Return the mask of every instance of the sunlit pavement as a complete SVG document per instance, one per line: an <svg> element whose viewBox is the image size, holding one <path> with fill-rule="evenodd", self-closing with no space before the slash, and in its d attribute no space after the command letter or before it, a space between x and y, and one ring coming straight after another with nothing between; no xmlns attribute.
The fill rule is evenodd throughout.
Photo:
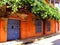
<svg viewBox="0 0 60 45"><path fill-rule="evenodd" d="M48 38L43 37L43 38L40 38L40 40L37 41L36 39L33 43L24 44L24 45L60 45L60 34L56 35L50 37L48 36ZM15 41L8 41L8 42L0 43L0 45L21 45L23 42L15 40ZM25 41L27 41L25 40ZM47 36L46 37L47 37ZM37 38L38 39L38 38ZM43 39L44 38L44 39Z"/></svg>
<svg viewBox="0 0 60 45"><path fill-rule="evenodd" d="M54 36L41 40L37 41L33 43L27 45L60 45L60 34L58 35Z"/></svg>
<svg viewBox="0 0 60 45"><path fill-rule="evenodd" d="M0 45L21 45L22 42L10 41L8 42L0 43Z"/></svg>

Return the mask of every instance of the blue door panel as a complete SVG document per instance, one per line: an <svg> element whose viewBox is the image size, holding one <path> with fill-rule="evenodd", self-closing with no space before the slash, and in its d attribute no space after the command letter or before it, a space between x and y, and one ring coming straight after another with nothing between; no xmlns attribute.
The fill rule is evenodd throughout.
<svg viewBox="0 0 60 45"><path fill-rule="evenodd" d="M13 40L21 38L20 37L20 30L19 32L20 28L20 21L19 20L9 19L8 22L8 35L7 40Z"/></svg>

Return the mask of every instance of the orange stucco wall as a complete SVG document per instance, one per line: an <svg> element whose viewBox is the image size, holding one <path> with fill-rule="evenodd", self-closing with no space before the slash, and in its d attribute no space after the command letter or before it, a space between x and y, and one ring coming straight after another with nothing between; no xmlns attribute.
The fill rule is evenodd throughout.
<svg viewBox="0 0 60 45"><path fill-rule="evenodd" d="M47 26L46 24L45 33L46 35L51 34L56 32L56 21L54 20L46 20L50 22L51 26L50 27L50 31L47 31Z"/></svg>
<svg viewBox="0 0 60 45"><path fill-rule="evenodd" d="M38 33L36 33L36 28L35 24L30 21L28 22L22 22L21 27L21 38L23 39L33 37L38 36L42 36L43 34L43 26L42 28L42 32ZM43 25L43 24L42 23L42 25Z"/></svg>
<svg viewBox="0 0 60 45"><path fill-rule="evenodd" d="M31 16L28 16L28 18L26 22L21 21L21 39L30 38L31 37L38 36L42 36L43 34L43 26L42 27L42 32L38 33L36 33L36 26L34 22L33 24L32 18L32 14L30 13L29 15ZM43 23L42 21L42 26L43 24Z"/></svg>
<svg viewBox="0 0 60 45"><path fill-rule="evenodd" d="M1 19L3 20L0 20L0 42L6 41L7 39L6 40L7 36L6 33L7 35L7 33L5 29L5 19Z"/></svg>
<svg viewBox="0 0 60 45"><path fill-rule="evenodd" d="M1 42L5 41L3 42L7 41L7 31L8 33L7 29L8 19L13 19L20 20L20 24L21 22L20 27L20 32L21 36L20 34L21 39L30 38L30 37L41 36L43 35L43 26L42 27L42 32L38 33L36 33L36 26L34 22L32 20L32 15L34 14L29 13L26 21L22 21L22 19L18 17L13 15L14 16L9 16L9 18L5 19L4 17L1 21L0 19L0 42ZM42 24L43 25L43 21Z"/></svg>
<svg viewBox="0 0 60 45"><path fill-rule="evenodd" d="M42 32L38 33L36 33L36 26L35 22L32 21L32 15L34 14L30 13L29 13L26 21L22 21L22 19L15 16L10 16L10 17L6 19L4 17L1 21L0 19L0 42L4 42L7 41L7 31L8 33L7 28L8 19L13 19L20 20L20 24L21 22L20 27L20 32L21 36L20 34L21 39L24 39L33 37L45 35L43 33L44 28L43 25L43 21L42 24ZM48 20L46 21L50 21L51 25L50 28L51 26L51 31L49 33L47 30L47 25L45 25L45 33L46 35L51 34L56 32L56 21L54 20ZM59 27L60 27L60 21L59 23ZM59 28L59 29L60 29L60 28Z"/></svg>
<svg viewBox="0 0 60 45"><path fill-rule="evenodd" d="M58 24L59 30L60 33L60 20Z"/></svg>

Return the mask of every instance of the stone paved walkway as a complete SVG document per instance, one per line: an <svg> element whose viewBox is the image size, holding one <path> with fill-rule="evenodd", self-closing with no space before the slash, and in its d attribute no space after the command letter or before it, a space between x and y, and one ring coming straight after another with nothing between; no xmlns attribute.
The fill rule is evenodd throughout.
<svg viewBox="0 0 60 45"><path fill-rule="evenodd" d="M57 35L52 36L54 35L50 36L52 37L47 36L43 37L46 39L40 38L41 39L37 41L36 39L33 43L24 44L27 45L60 45L60 34ZM0 45L20 45L24 42L20 41L16 41L18 40L14 41L10 41L2 43L0 43ZM25 41L27 41L26 39ZM46 38L47 37L49 38ZM37 39L38 39L38 38L37 37ZM32 39L31 38L31 40L32 40ZM29 40L28 39L28 41L29 41Z"/></svg>
<svg viewBox="0 0 60 45"><path fill-rule="evenodd" d="M35 42L28 45L60 45L60 35L55 35L57 36L52 36L52 37L41 40Z"/></svg>

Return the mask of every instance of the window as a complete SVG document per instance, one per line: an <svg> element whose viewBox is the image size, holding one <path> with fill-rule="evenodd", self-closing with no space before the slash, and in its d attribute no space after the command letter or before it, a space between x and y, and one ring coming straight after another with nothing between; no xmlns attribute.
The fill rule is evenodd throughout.
<svg viewBox="0 0 60 45"><path fill-rule="evenodd" d="M48 20L47 25L47 31L50 31L50 22Z"/></svg>
<svg viewBox="0 0 60 45"><path fill-rule="evenodd" d="M42 31L42 20L36 20L36 32L39 33Z"/></svg>

